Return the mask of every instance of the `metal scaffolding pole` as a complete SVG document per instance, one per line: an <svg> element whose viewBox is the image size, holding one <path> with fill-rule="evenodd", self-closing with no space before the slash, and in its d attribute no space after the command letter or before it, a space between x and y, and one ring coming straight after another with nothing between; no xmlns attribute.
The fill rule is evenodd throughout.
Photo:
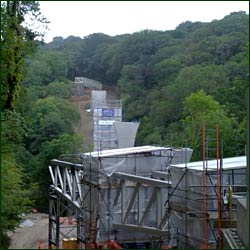
<svg viewBox="0 0 250 250"><path fill-rule="evenodd" d="M59 241L60 223L59 219L60 217L60 200L59 195L52 191L49 195L49 237L48 241L49 248L50 248L54 247L59 248Z"/></svg>
<svg viewBox="0 0 250 250"><path fill-rule="evenodd" d="M221 201L221 197L220 192L221 188L220 185L221 185L220 181L220 177L219 160L219 127L217 123L216 126L216 169L217 189L217 197L218 215L218 239L219 243L218 245L219 249L222 249L222 239L221 222L221 205L220 207Z"/></svg>
<svg viewBox="0 0 250 250"><path fill-rule="evenodd" d="M250 218L249 214L250 206L250 197L249 193L250 177L250 159L249 152L250 140L249 136L250 124L249 118L250 120L249 113L250 112L249 105L249 86L247 89L247 216L248 228L247 226L248 233L247 231L248 238L246 247L250 248L250 242L249 238L250 230ZM248 77L249 79L249 75L248 73Z"/></svg>
<svg viewBox="0 0 250 250"><path fill-rule="evenodd" d="M203 146L203 163L202 180L203 198L203 234L205 249L208 249L207 229L207 209L206 192L206 178L207 174L206 167L206 132L205 123L203 123L202 128L203 134L202 132Z"/></svg>

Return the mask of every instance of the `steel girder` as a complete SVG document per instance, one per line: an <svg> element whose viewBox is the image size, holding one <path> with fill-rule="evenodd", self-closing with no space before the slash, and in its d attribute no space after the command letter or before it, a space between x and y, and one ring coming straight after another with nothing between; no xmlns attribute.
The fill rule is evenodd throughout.
<svg viewBox="0 0 250 250"><path fill-rule="evenodd" d="M51 189L56 200L51 197L51 204L49 238L50 245L59 245L59 237L60 225L59 220L60 210L60 198L67 201L70 206L76 210L75 215L77 218L77 238L83 242L88 241L94 241L96 236L92 232L98 228L93 228L93 222L104 225L105 231L109 238L109 233L113 230L120 230L134 231L147 234L161 238L168 238L168 209L164 207L163 197L171 186L171 182L167 181L168 176L166 172L156 171L152 172L152 176L162 180L119 172L114 172L110 179L112 184L99 184L97 179L93 180L89 171L81 164L75 164L68 162L53 160L49 168L52 182ZM99 215L99 202L104 202L109 220L107 224ZM112 214L120 205L120 221L113 221ZM136 219L132 224L129 220L132 214L136 215ZM83 220L85 224L89 222L89 229L83 229ZM142 193L148 191L148 199L145 200ZM110 197L111 189L115 195ZM94 200L94 204L86 204ZM54 229L55 235L52 234ZM87 231L85 230L89 230L89 236Z"/></svg>
<svg viewBox="0 0 250 250"><path fill-rule="evenodd" d="M133 175L125 173L115 172L112 177L120 180L114 200L114 207L118 204L118 200L120 199L121 205L121 223L113 223L113 227L117 229L124 229L130 231L135 231L155 235L153 236L167 237L168 235L167 225L168 213L167 209L163 207L162 192L162 188L169 188L171 185L171 183L166 181L158 180L147 177ZM149 196L147 201L143 200L146 197L141 197L140 193L144 188L151 189L151 193ZM134 224L129 223L128 219L133 212L137 217ZM152 208L154 208L153 212L154 220L154 224L152 224L152 217L149 225L148 221L150 216L152 216ZM126 193L128 188L133 191L130 191L129 197Z"/></svg>

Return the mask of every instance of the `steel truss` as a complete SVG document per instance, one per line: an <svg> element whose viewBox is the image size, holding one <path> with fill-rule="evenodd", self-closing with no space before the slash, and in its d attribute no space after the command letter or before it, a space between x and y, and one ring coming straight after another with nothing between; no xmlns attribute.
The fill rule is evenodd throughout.
<svg viewBox="0 0 250 250"><path fill-rule="evenodd" d="M49 248L57 247L55 248L61 248L61 243L64 238L70 238L74 237L78 239L77 240L81 247L85 241L84 234L82 233L83 217L81 213L81 210L76 207L51 187L49 197Z"/></svg>
<svg viewBox="0 0 250 250"><path fill-rule="evenodd" d="M52 184L50 188L49 203L49 247L51 248L54 246L60 249L62 240L64 238L76 237L79 243L79 247L83 246L86 240L84 236L83 229L84 222L81 203L83 199L82 194L81 187L79 179L81 175L80 171L81 165L79 164L74 164L67 162L53 160L51 166L49 166L50 175L51 175ZM62 222L60 219L63 218Z"/></svg>
<svg viewBox="0 0 250 250"><path fill-rule="evenodd" d="M166 229L167 225L168 211L164 208L162 200L162 188L167 188L172 184L165 181L145 177L122 173L117 172L113 174L114 178L119 179L119 186L116 193L113 205L116 207L119 197L121 201L121 223L114 223L113 227L117 229L124 229L129 231L133 231L137 230L141 232L148 233L155 236L166 237L168 236L168 230ZM156 208L155 221L155 225L146 225L146 221L145 218L149 215L149 211L154 205ZM152 191L151 192L150 197L144 206L142 208L142 198L140 195L140 190L151 187ZM128 223L128 218L132 212L132 208L134 213L137 217L134 222L134 224ZM130 199L126 199L127 188L133 189L129 198Z"/></svg>
<svg viewBox="0 0 250 250"><path fill-rule="evenodd" d="M87 243L95 243L100 225L104 228L107 239L116 238L116 234L124 230L130 232L134 231L142 233L146 235L151 235L155 242L169 238L168 211L164 206L163 197L172 184L166 180L168 176L166 172L158 171L152 172L152 178L119 172L113 173L106 183L101 184L92 177L91 166L86 169L86 161L85 165L56 160L52 160L49 170L51 176L52 184L50 188L49 205L49 248L54 246L59 248L63 238L75 236L81 244L78 248L82 248ZM65 215L73 217L76 222L66 227L60 219L61 217L65 217ZM113 212L120 205L120 224L113 220ZM101 209L106 209L107 221L99 216ZM144 200L142 193L149 192L148 200ZM132 224L129 220L132 214L136 217ZM104 204L104 208L97 207L100 201ZM154 218L152 218L152 208L156 212ZM116 195L111 197L111 193ZM151 219L150 223L147 221Z"/></svg>

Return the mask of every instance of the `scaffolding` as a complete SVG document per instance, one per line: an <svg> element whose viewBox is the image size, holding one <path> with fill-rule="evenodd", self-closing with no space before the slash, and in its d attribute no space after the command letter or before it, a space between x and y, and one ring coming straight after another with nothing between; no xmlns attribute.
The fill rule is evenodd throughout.
<svg viewBox="0 0 250 250"><path fill-rule="evenodd" d="M187 248L192 247L204 249L222 249L222 232L224 228L236 228L236 200L244 198L246 190L246 157L239 157L224 159L219 157L219 130L218 125L213 129L206 129L203 123L202 130L202 146L203 160L200 162L194 162L176 165L171 164L169 171L171 174L171 189L169 193L167 201L165 203L169 210L170 221L177 243L179 247Z"/></svg>
<svg viewBox="0 0 250 250"><path fill-rule="evenodd" d="M108 99L106 96L106 91L92 91L92 110L94 127L93 128L93 133L94 151L109 149L113 149L118 148L118 141L114 124L116 122L122 122L122 101L115 99Z"/></svg>
<svg viewBox="0 0 250 250"><path fill-rule="evenodd" d="M52 160L49 169L52 181L50 198L49 233L49 245L60 247L60 243L63 237L76 237L79 243L79 248L98 248L98 243L106 241L115 241L126 248L158 248L166 244L169 247L211 249L223 249L223 236L230 238L228 229L235 233L237 205L239 199L246 198L246 156L227 158L219 157L219 130L218 125L213 129L207 129L203 124L202 135L202 146L203 159L199 162L189 162L192 152L188 147L182 148L147 146L97 151L78 155L78 162L74 163L57 160ZM64 216L72 218L66 227L62 220Z"/></svg>
<svg viewBox="0 0 250 250"><path fill-rule="evenodd" d="M162 242L170 237L169 235L168 212L163 205L163 200L165 200L171 183L167 181L168 175L165 168L172 162L178 163L185 162L184 149L165 147L144 146L139 147L91 152L80 155L81 162L77 163L73 163L56 160L52 160L49 168L52 181L50 200L50 214L49 218L50 224L49 245L59 247L63 237L76 237L81 247L85 247L96 248L96 244L108 240L114 240L124 245L133 244L151 244L150 247L159 247ZM73 217L74 224L68 229L68 233L61 231L60 218L63 212ZM188 153L188 159L190 159L192 150L186 149Z"/></svg>
<svg viewBox="0 0 250 250"><path fill-rule="evenodd" d="M75 77L74 87L73 87L72 91L72 95L75 96L83 96L87 93L89 89L93 89L100 90L102 89L102 85L101 82L91 79L84 77Z"/></svg>

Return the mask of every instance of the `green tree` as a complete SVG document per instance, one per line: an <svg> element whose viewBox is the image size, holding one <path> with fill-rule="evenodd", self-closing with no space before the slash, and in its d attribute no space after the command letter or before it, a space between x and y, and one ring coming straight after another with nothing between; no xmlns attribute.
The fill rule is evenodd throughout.
<svg viewBox="0 0 250 250"><path fill-rule="evenodd" d="M32 120L32 128L29 135L29 148L32 153L35 154L39 153L41 144L47 141L51 141L53 139L57 138L60 134L65 133L73 133L73 126L79 119L79 115L74 109L68 101L50 96L44 99L38 99L34 105L32 112L33 119Z"/></svg>
<svg viewBox="0 0 250 250"><path fill-rule="evenodd" d="M162 141L160 130L159 128L153 126L153 125L151 122L151 121L150 117L146 116L145 116L140 120L140 124L138 132L136 138L136 144L139 145L145 145L156 144L160 145Z"/></svg>
<svg viewBox="0 0 250 250"><path fill-rule="evenodd" d="M2 100L1 105L2 109L14 109L16 99L20 90L21 83L23 79L24 61L25 56L30 52L33 45L31 42L33 40L37 37L41 35L35 31L24 25L25 21L25 16L30 15L36 20L41 23L46 23L46 20L41 16L39 7L39 3L35 1L5 1L1 3L1 44L2 42L1 51L2 56L1 60Z"/></svg>
<svg viewBox="0 0 250 250"><path fill-rule="evenodd" d="M62 52L56 51L47 51L43 50L38 53L31 59L26 61L27 68L28 68L26 77L24 82L25 86L39 85L40 86L47 85L52 82L57 81L63 80L67 77L68 71L68 61L66 57Z"/></svg>
<svg viewBox="0 0 250 250"><path fill-rule="evenodd" d="M216 135L215 130L216 124L218 124L220 133L220 141L223 140L224 142L224 151L223 153L225 157L236 155L244 152L244 141L238 141L237 138L239 136L238 125L236 121L233 117L228 117L226 113L217 101L215 101L213 97L205 94L204 90L200 90L199 92L193 93L187 97L184 101L184 107L183 111L184 117L184 128L185 140L190 147L194 150L193 156L193 160L202 160L202 124L205 123L207 129L214 129L214 132L209 136L215 139Z"/></svg>
<svg viewBox="0 0 250 250"><path fill-rule="evenodd" d="M49 186L51 182L50 174L48 168L51 159L58 159L75 161L79 162L79 156L76 155L77 153L81 153L83 149L83 144L81 136L63 133L58 136L58 137L51 140L45 141L43 144L42 142L40 152L37 156L36 160L32 174L34 179L36 178L39 188L36 193L34 193L35 196L33 198L37 207L40 211L47 212L49 208L48 204ZM68 159L64 156L68 154ZM75 155L75 157L71 156ZM39 178L36 177L39 176Z"/></svg>
<svg viewBox="0 0 250 250"><path fill-rule="evenodd" d="M25 122L21 115L15 110L18 97L21 91L21 85L24 78L24 60L27 55L34 51L35 45L34 39L43 35L25 25L26 17L33 18L33 22L43 24L47 23L46 19L41 15L38 2L34 1L11 1L1 1L1 92L2 96L1 103L1 189L1 248L8 248L8 243L7 230L14 230L20 221L20 214L25 211L30 204L30 201L22 183L23 179L23 172L20 166L17 151L26 133Z"/></svg>
<svg viewBox="0 0 250 250"><path fill-rule="evenodd" d="M1 232L1 243L2 249L8 247L8 241L6 235L6 230L10 230L13 231L21 220L21 213L28 212L28 206L31 205L31 202L27 195L26 191L23 189L22 170L18 164L15 158L15 153L10 145L3 145L1 152Z"/></svg>
<svg viewBox="0 0 250 250"><path fill-rule="evenodd" d="M224 106L228 113L232 114L237 118L238 122L242 122L242 120L246 118L246 102L247 104L246 95L247 88L249 81L249 43L247 43L242 52L231 58L224 66L228 76L230 80L224 83L216 89L214 95L215 99L219 101Z"/></svg>
<svg viewBox="0 0 250 250"><path fill-rule="evenodd" d="M140 64L135 65L125 65L121 73L121 76L117 84L119 92L122 93L121 97L123 98L124 104L126 108L125 113L125 119L131 120L132 119L138 119L144 115L145 115L149 107L147 104L147 99L143 98L147 93L144 87L146 84L146 79L145 67Z"/></svg>
<svg viewBox="0 0 250 250"><path fill-rule="evenodd" d="M1 114L1 233L1 248L8 248L9 240L7 234L7 230L12 230L12 232L21 220L20 214L28 209L31 204L31 201L28 196L23 184L23 170L19 162L17 153L20 144L27 131L25 127L25 123L20 114L13 111L6 111Z"/></svg>
<svg viewBox="0 0 250 250"><path fill-rule="evenodd" d="M172 83L175 79L178 73L181 69L183 66L183 64L180 58L178 57L172 57L168 59L166 59L155 65L154 70L154 76L159 85L164 86L165 84L165 86Z"/></svg>
<svg viewBox="0 0 250 250"><path fill-rule="evenodd" d="M203 66L197 65L182 68L179 72L173 83L168 85L161 88L158 95L157 102L154 101L151 106L152 119L155 120L156 123L167 127L171 122L176 122L182 118L183 101L186 97L192 93L202 89L209 94L213 94L217 88L223 84L223 83L228 81L226 74L223 67L214 65Z"/></svg>
<svg viewBox="0 0 250 250"><path fill-rule="evenodd" d="M73 82L67 81L53 81L55 82L50 83L47 88L47 92L49 96L55 96L61 98L67 99L72 96Z"/></svg>

